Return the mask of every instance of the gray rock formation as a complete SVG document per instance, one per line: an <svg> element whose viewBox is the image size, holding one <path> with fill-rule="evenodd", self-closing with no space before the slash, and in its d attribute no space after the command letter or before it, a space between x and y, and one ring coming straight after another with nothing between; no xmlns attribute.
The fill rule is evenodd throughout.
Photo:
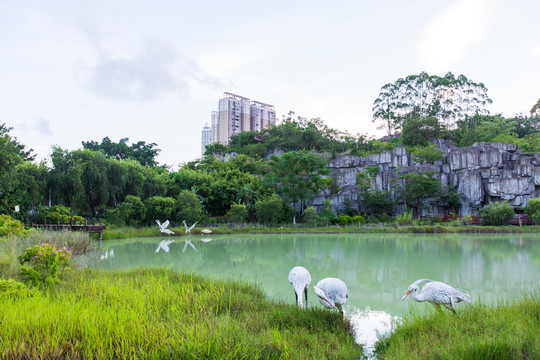
<svg viewBox="0 0 540 360"><path fill-rule="evenodd" d="M327 189L316 196L314 202L315 208L321 208L323 200L330 200L335 208L339 210L347 199L356 205L360 188L356 184L357 174L363 172L373 173L375 176L370 177L371 189L393 191L394 180L406 172L420 172L433 171L442 184L454 187L460 193L462 205L459 214L475 214L486 204L494 201L507 200L518 212L527 205L528 199L540 197L540 153L532 154L523 154L517 145L498 143L477 143L470 147L458 148L447 141L439 140L434 144L444 152L444 159L432 165L416 165L404 148L399 148L379 154L362 157L348 155L329 160L328 167L332 169L333 177L341 189L334 193ZM441 214L448 211L431 202L430 213ZM396 207L397 212L403 209L403 203Z"/></svg>

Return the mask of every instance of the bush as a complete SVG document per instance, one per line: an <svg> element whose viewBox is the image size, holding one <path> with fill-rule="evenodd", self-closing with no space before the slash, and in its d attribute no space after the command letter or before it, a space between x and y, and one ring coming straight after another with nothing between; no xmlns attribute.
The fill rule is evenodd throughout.
<svg viewBox="0 0 540 360"><path fill-rule="evenodd" d="M352 223L355 224L362 224L362 225L366 223L366 219L362 216L357 215L359 216L354 216L351 220Z"/></svg>
<svg viewBox="0 0 540 360"><path fill-rule="evenodd" d="M246 221L248 214L247 209L245 205L233 204L232 203L230 210L226 213L226 217L229 222L236 223L242 223Z"/></svg>
<svg viewBox="0 0 540 360"><path fill-rule="evenodd" d="M524 208L524 212L529 215L530 219L536 222L540 222L540 199L536 198L534 199L529 199L528 204L528 206Z"/></svg>
<svg viewBox="0 0 540 360"><path fill-rule="evenodd" d="M44 244L40 244L27 249L22 255L16 259L20 262L21 268L19 275L22 281L30 286L36 287L53 285L60 281L60 277L66 272L69 271L71 262L70 260L71 254L69 250L65 247L58 249L54 245Z"/></svg>
<svg viewBox="0 0 540 360"><path fill-rule="evenodd" d="M128 195L123 202L113 209L109 209L107 212L107 216L109 219L109 221L123 225L128 225L135 226L142 225L146 214L146 210L144 205L140 198L132 195Z"/></svg>
<svg viewBox="0 0 540 360"><path fill-rule="evenodd" d="M145 202L146 214L146 224L152 224L157 219L163 221L168 220L172 220L173 216L176 206L176 200L171 197L167 197L156 196L148 198Z"/></svg>
<svg viewBox="0 0 540 360"><path fill-rule="evenodd" d="M411 211L407 211L403 213L396 216L396 222L399 226L410 225L413 223L413 216Z"/></svg>
<svg viewBox="0 0 540 360"><path fill-rule="evenodd" d="M306 223L312 224L315 222L316 218L317 215L314 207L312 206L308 207L304 210L303 218L303 221Z"/></svg>
<svg viewBox="0 0 540 360"><path fill-rule="evenodd" d="M0 215L0 240L5 240L6 237L14 235L24 235L28 233L34 230L28 230L24 229L23 224L18 220L12 218L8 215Z"/></svg>
<svg viewBox="0 0 540 360"><path fill-rule="evenodd" d="M506 201L501 202L493 202L488 204L480 210L480 214L482 218L482 224L485 225L500 226L508 224L508 221L512 220L514 216L514 208Z"/></svg>
<svg viewBox="0 0 540 360"><path fill-rule="evenodd" d="M24 284L13 279L9 279L5 280L0 278L0 299L4 299L8 298L11 299L15 299L25 297L30 297L40 293L35 290L36 289L31 289L27 288Z"/></svg>
<svg viewBox="0 0 540 360"><path fill-rule="evenodd" d="M324 200L323 203L324 208L318 213L318 219L328 225L331 224L336 224L339 220L337 215L335 211L331 208L331 202L328 200Z"/></svg>
<svg viewBox="0 0 540 360"><path fill-rule="evenodd" d="M338 217L338 223L343 226L347 225L351 223L352 219L350 216L346 215L342 215Z"/></svg>
<svg viewBox="0 0 540 360"><path fill-rule="evenodd" d="M256 217L259 222L267 225L271 225L276 224L283 219L285 213L282 199L278 195L274 194L271 197L264 200L260 200L255 203Z"/></svg>

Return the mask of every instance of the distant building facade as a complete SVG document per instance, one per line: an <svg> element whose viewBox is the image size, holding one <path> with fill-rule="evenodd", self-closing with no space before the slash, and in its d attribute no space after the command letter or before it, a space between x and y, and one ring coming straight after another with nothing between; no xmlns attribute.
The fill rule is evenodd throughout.
<svg viewBox="0 0 540 360"><path fill-rule="evenodd" d="M212 131L211 127L208 126L208 123L205 123L205 125L203 128L201 135L201 154L203 158L206 150L206 146L212 143L213 143L212 138Z"/></svg>
<svg viewBox="0 0 540 360"><path fill-rule="evenodd" d="M211 143L219 142L224 145L228 145L231 136L247 131L260 131L276 124L276 114L274 106L250 99L233 93L225 92L223 98L218 101L218 111L212 111L211 116L211 125L210 129L211 135Z"/></svg>

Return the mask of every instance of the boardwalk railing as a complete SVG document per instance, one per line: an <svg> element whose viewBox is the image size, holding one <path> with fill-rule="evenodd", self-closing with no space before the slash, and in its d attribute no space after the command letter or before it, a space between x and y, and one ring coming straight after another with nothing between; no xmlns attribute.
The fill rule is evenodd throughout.
<svg viewBox="0 0 540 360"><path fill-rule="evenodd" d="M42 229L49 230L55 230L78 231L82 231L90 233L99 233L99 240L102 240L102 233L107 227L107 225L102 224L101 218L98 225L93 222L90 225L87 218L84 219L83 224L79 224L71 217L69 224L62 222L58 219L55 224L48 221L49 219L45 216L43 223L39 222L34 223L32 219L27 219L25 218L23 222L25 226Z"/></svg>

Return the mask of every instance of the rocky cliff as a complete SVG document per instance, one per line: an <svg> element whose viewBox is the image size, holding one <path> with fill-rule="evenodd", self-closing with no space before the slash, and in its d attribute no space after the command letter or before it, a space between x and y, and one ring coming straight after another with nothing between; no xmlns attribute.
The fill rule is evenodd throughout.
<svg viewBox="0 0 540 360"><path fill-rule="evenodd" d="M328 167L332 169L333 177L339 186L339 190L333 193L328 189L318 194L314 200L314 205L319 208L324 200L330 200L335 208L339 209L348 198L353 204L357 204L359 188L356 184L357 172L376 171L370 179L371 189L392 191L393 180L407 172L420 172L433 171L442 184L453 186L461 196L462 207L459 214L474 214L487 203L500 200L507 200L518 212L527 205L528 199L540 196L540 153L532 154L523 154L517 145L498 143L478 143L470 147L458 148L448 142L440 140L436 144L438 148L444 151L444 159L431 165L416 165L404 148L397 148L391 151L365 157L352 156L348 155L329 160ZM433 202L430 203L431 213L441 214L448 210L443 209ZM395 211L402 212L404 204L398 204Z"/></svg>

